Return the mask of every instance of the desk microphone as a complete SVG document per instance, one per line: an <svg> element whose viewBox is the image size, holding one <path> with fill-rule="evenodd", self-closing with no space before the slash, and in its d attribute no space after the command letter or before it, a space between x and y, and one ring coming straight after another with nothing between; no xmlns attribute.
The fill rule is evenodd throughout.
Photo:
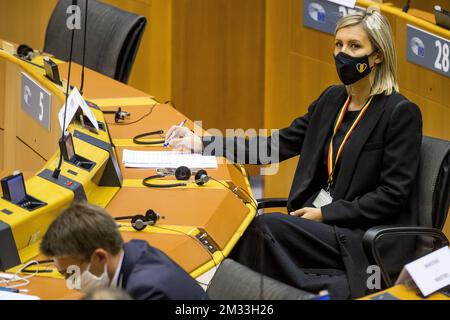
<svg viewBox="0 0 450 320"><path fill-rule="evenodd" d="M412 1L408 0L404 7L403 8L403 12L408 13L408 12L410 8L410 2Z"/></svg>
<svg viewBox="0 0 450 320"><path fill-rule="evenodd" d="M66 122L67 108L69 92L70 84L71 71L71 67L73 56L74 36L75 32L75 28L73 26L71 37L71 41L69 58L69 62L68 75L66 93L64 111L64 117L62 131L61 136L59 141L61 142L64 141L65 134L66 128L65 130ZM60 143L59 142L59 146L60 152L59 161L58 165L53 172L52 176L54 179L58 179L61 171L61 168L63 160L63 152L60 146L62 144ZM73 6L77 6L77 0L72 0L72 4Z"/></svg>

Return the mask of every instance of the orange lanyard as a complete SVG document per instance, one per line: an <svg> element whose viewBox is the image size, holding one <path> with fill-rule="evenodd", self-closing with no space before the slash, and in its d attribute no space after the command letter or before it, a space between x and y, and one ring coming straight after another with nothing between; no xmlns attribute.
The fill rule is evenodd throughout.
<svg viewBox="0 0 450 320"><path fill-rule="evenodd" d="M338 149L335 161L333 163L333 141L344 118L346 112L351 101L351 96L349 96L338 116L336 123L334 127L333 135L330 142L328 153L328 162L327 160L328 168L328 192L333 180L333 176L336 165L344 147L354 129L368 108L372 100L373 96L369 99L362 109L360 113L346 134L343 140Z"/></svg>

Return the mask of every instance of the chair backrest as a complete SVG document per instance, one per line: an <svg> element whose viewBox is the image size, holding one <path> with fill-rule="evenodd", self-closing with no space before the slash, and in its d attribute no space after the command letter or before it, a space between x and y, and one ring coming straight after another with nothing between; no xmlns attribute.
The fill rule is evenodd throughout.
<svg viewBox="0 0 450 320"><path fill-rule="evenodd" d="M207 291L208 296L214 300L259 300L261 297L261 278L260 274L238 263L231 259L225 259L222 263L212 279ZM263 276L263 289L262 298L265 300L305 300L313 298L315 296L282 283L269 277Z"/></svg>
<svg viewBox="0 0 450 320"><path fill-rule="evenodd" d="M94 0L89 0L88 5L88 22L86 46L86 66L91 69L122 82L127 83L147 21L146 18ZM67 26L67 21L73 21L67 11L68 7L72 5L72 0L59 0L48 23L45 40L44 51L53 55L57 58L65 61L69 60L71 31ZM84 16L86 1L79 1L81 29L75 31L73 60L81 65L83 58L84 22Z"/></svg>
<svg viewBox="0 0 450 320"><path fill-rule="evenodd" d="M414 223L418 226L438 229L442 230L448 214L450 198L450 142L435 138L427 137L423 137L420 155L420 161L415 183L412 189L408 209L411 214L418 218ZM425 235L415 236L412 235L407 237L403 236L401 243L398 241L399 237L387 237L378 245L378 249L384 259L389 258L392 262L385 266L388 273L392 284L394 283L404 265L421 257L441 247L442 245L441 241L434 237ZM398 256L397 250L402 250L403 254Z"/></svg>
<svg viewBox="0 0 450 320"><path fill-rule="evenodd" d="M422 226L442 229L446 220L449 208L450 198L450 142L436 138L424 137L422 143L420 163L415 187L413 191L412 199L418 211L419 225Z"/></svg>

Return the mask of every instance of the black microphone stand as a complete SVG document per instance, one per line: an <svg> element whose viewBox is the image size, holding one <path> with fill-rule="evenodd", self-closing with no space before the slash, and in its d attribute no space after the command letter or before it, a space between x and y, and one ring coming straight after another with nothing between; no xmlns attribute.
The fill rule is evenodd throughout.
<svg viewBox="0 0 450 320"><path fill-rule="evenodd" d="M81 81L80 90L80 94L83 95L84 86L85 76L85 67L86 47L87 32L88 18L88 4L89 0L85 0L85 14L84 31L83 50L82 66Z"/></svg>
<svg viewBox="0 0 450 320"><path fill-rule="evenodd" d="M408 12L410 8L410 2L412 1L408 0L406 4L403 8L403 12L408 13Z"/></svg>
<svg viewBox="0 0 450 320"><path fill-rule="evenodd" d="M74 35L75 35L75 27L73 27L71 35L71 44L70 49L69 60L68 77L67 82L65 102L64 111L64 115L62 131L60 141L64 141L65 132L67 109L68 100L70 84L71 70L72 61L73 57ZM62 163L63 161L63 153L61 147L60 148L60 152L59 161L58 165L53 172L52 176L54 179L58 179L60 175ZM73 0L72 3L73 6L77 6L77 0Z"/></svg>

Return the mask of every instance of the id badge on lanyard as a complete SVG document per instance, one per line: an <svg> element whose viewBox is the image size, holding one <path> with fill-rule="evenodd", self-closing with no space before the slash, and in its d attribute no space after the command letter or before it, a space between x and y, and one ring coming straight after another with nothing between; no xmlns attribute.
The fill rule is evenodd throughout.
<svg viewBox="0 0 450 320"><path fill-rule="evenodd" d="M351 96L349 96L342 109L339 115L334 128L333 135L330 142L329 147L327 160L328 170L328 186L326 190L322 189L321 190L315 199L312 204L317 208L320 208L333 202L333 198L330 191L333 183L333 176L337 163L342 152L344 146L348 140L351 134L358 123L367 109L371 102L373 97L370 98L365 105L345 136L342 142L337 151L336 157L333 162L333 141L342 122L349 105L351 101Z"/></svg>
<svg viewBox="0 0 450 320"><path fill-rule="evenodd" d="M312 203L314 207L319 208L332 203L333 201L333 199L329 191L327 191L323 189L322 188L318 195Z"/></svg>

